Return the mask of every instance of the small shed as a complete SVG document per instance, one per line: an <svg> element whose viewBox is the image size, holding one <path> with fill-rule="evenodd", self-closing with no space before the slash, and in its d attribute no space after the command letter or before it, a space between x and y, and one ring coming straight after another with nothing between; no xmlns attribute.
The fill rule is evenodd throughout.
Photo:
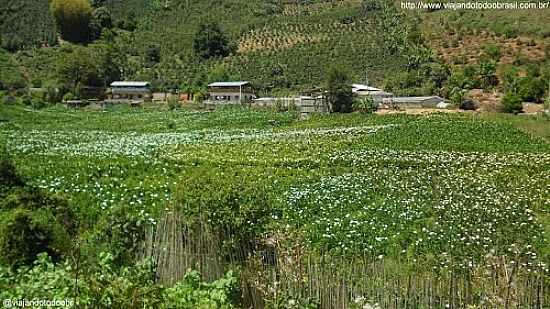
<svg viewBox="0 0 550 309"><path fill-rule="evenodd" d="M237 81L235 82L215 82L208 85L208 99L213 102L220 103L237 103L250 102L256 98L252 85L247 81Z"/></svg>
<svg viewBox="0 0 550 309"><path fill-rule="evenodd" d="M149 82L135 81L116 81L110 84L110 94L109 96L111 100L131 100L138 101L147 102L151 101L152 95L151 86Z"/></svg>
<svg viewBox="0 0 550 309"><path fill-rule="evenodd" d="M352 84L352 93L358 97L371 96L376 103L380 104L382 103L384 99L393 97L393 93L386 92L381 89L374 87L366 85L358 84Z"/></svg>

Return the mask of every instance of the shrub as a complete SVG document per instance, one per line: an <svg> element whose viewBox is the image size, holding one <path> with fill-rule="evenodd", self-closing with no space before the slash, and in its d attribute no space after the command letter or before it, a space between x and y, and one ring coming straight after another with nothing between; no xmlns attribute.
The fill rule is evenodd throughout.
<svg viewBox="0 0 550 309"><path fill-rule="evenodd" d="M166 308L233 308L233 305L239 302L238 286L238 282L230 270L224 277L212 283L205 283L201 281L200 273L194 271L190 271L185 275L184 279L173 287L169 288L164 291L164 295Z"/></svg>
<svg viewBox="0 0 550 309"><path fill-rule="evenodd" d="M542 102L546 88L543 79L530 77L520 78L518 86L518 94L523 101L536 102Z"/></svg>
<svg viewBox="0 0 550 309"><path fill-rule="evenodd" d="M29 95L27 94L21 97L21 102L26 106L31 106L32 104L32 97Z"/></svg>
<svg viewBox="0 0 550 309"><path fill-rule="evenodd" d="M6 105L15 105L17 103L17 99L13 96L9 95L2 97L2 103Z"/></svg>
<svg viewBox="0 0 550 309"><path fill-rule="evenodd" d="M9 189L15 187L23 186L25 183L24 179L19 174L12 160L9 156L6 149L0 149L0 193L5 189Z"/></svg>
<svg viewBox="0 0 550 309"><path fill-rule="evenodd" d="M234 308L238 303L238 281L231 271L221 278L213 282L207 283L200 280L200 275L194 271L189 271L183 280L172 287L165 287L155 284L154 279L155 272L154 265L150 260L143 260L131 266L119 268L115 267L112 254L101 251L98 255L98 263L80 271L78 281L74 266L68 261L61 263L54 263L47 254L39 254L34 266L21 268L15 273L8 268L0 267L0 299L74 299L75 288L79 290L75 302L75 307L92 308L159 308L163 309L174 308L220 308L225 309Z"/></svg>
<svg viewBox="0 0 550 309"><path fill-rule="evenodd" d="M456 106L461 106L459 105L463 102L466 91L463 89L456 87L450 91L451 98L451 102Z"/></svg>
<svg viewBox="0 0 550 309"><path fill-rule="evenodd" d="M145 227L148 222L148 218L144 213L128 205L118 205L110 210L107 216L104 216L97 225L92 238L93 243L100 244L107 244L106 250L112 253L114 264L120 266L133 264L141 244L145 236Z"/></svg>
<svg viewBox="0 0 550 309"><path fill-rule="evenodd" d="M499 61L502 55L502 52L499 46L495 44L487 44L483 49L484 56L490 60L495 61Z"/></svg>
<svg viewBox="0 0 550 309"><path fill-rule="evenodd" d="M480 85L483 89L488 89L498 85L498 79L496 75L496 63L491 61L487 62L481 62L479 67Z"/></svg>
<svg viewBox="0 0 550 309"><path fill-rule="evenodd" d="M176 194L176 200L184 217L191 223L208 222L214 233L218 234L221 240L221 255L228 255L245 253L254 248L256 244L256 240L267 231L268 225L271 221L273 216L278 213L267 184L248 174L237 171L223 172L208 170L199 170L186 177L186 182L181 184Z"/></svg>
<svg viewBox="0 0 550 309"><path fill-rule="evenodd" d="M170 110L174 110L180 107L180 104L178 96L172 95L168 98L167 103L167 105Z"/></svg>
<svg viewBox="0 0 550 309"><path fill-rule="evenodd" d="M368 96L363 98L354 100L353 106L354 110L361 112L361 113L370 114L374 113L378 108L378 107L372 96Z"/></svg>
<svg viewBox="0 0 550 309"><path fill-rule="evenodd" d="M46 103L42 98L33 98L31 101L31 107L36 110L38 109L42 109L42 108L46 107L47 104Z"/></svg>
<svg viewBox="0 0 550 309"><path fill-rule="evenodd" d="M64 102L74 100L75 98L75 96L70 92L66 93L63 97L63 100Z"/></svg>
<svg viewBox="0 0 550 309"><path fill-rule="evenodd" d="M516 114L522 111L523 110L521 97L518 95L512 92L508 92L502 99L502 103L504 107L504 111L508 113L512 113Z"/></svg>
<svg viewBox="0 0 550 309"><path fill-rule="evenodd" d="M501 29L500 33L509 39L512 38L516 38L518 35L518 31L515 27L510 25L506 25Z"/></svg>
<svg viewBox="0 0 550 309"><path fill-rule="evenodd" d="M0 220L0 262L11 267L17 268L24 265L31 265L39 253L45 252L56 259L60 258L64 253L68 251L70 244L70 238L62 226L49 211L32 211L20 208L4 212Z"/></svg>

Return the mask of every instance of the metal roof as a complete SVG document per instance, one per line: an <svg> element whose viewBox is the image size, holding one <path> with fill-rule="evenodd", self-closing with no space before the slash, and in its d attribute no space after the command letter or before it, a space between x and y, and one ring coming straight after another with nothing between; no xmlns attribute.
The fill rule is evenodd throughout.
<svg viewBox="0 0 550 309"><path fill-rule="evenodd" d="M210 87L238 87L243 86L249 84L249 82L247 81L238 81L236 82L215 82L208 85Z"/></svg>
<svg viewBox="0 0 550 309"><path fill-rule="evenodd" d="M367 85L359 84L352 84L353 92L360 91L382 91L381 89L373 87Z"/></svg>
<svg viewBox="0 0 550 309"><path fill-rule="evenodd" d="M420 103L431 100L436 100L440 102L444 102L446 100L438 96L425 96L423 97L397 97L387 98L383 100L386 101L384 102L389 101L397 103Z"/></svg>
<svg viewBox="0 0 550 309"><path fill-rule="evenodd" d="M111 87L146 87L150 85L150 83L149 82L133 81L116 81L110 84Z"/></svg>

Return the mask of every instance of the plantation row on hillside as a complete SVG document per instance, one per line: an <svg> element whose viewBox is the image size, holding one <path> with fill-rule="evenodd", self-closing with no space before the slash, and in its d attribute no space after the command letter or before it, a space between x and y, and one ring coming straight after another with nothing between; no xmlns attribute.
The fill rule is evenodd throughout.
<svg viewBox="0 0 550 309"><path fill-rule="evenodd" d="M152 81L155 86L161 88L196 86L200 87L213 79L227 79L252 80L260 91L295 90L319 86L324 81L327 67L336 64L344 68L355 81L363 81L367 75L371 83L381 84L390 72L407 70L407 56L415 57L415 49L410 47L417 44L412 35L416 36L415 23L395 8L383 5L381 1L310 1L306 2L254 1L227 1L219 2L207 0L203 1L94 1L111 13L112 27L103 29L100 41L110 46L119 59L113 63L120 72L123 79L138 79ZM216 58L207 60L199 58L193 49L193 41L200 24L212 21L219 22L222 30L236 47L233 53L222 59ZM28 81L37 80L44 82L59 79L54 75L56 63L64 51L58 47L22 50L15 55L15 59L28 73ZM49 33L55 30L52 25L44 27L30 23L14 23L10 35L17 36L31 28L37 33ZM32 10L39 10L48 17L48 7L24 1L25 5L9 13L15 20L19 14L31 14ZM30 44L21 47L26 49L32 47L33 40L24 40ZM422 59L419 61L428 63L437 59Z"/></svg>

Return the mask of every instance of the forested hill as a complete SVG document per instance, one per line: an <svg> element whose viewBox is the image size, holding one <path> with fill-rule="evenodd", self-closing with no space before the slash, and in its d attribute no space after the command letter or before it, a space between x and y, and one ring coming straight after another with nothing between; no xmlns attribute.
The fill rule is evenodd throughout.
<svg viewBox="0 0 550 309"><path fill-rule="evenodd" d="M379 0L193 0L92 0L94 14L109 17L109 26L99 31L98 37L79 45L85 46L79 55L87 55L91 58L111 58L109 71L118 73L106 77L101 67L96 75L103 75L103 84L113 78L148 80L157 88L194 87L199 88L209 81L222 79L251 80L263 93L293 91L318 86L323 83L328 66L338 65L347 72L353 81L362 82L366 79L372 84L405 94L417 95L428 94L448 95L453 86L445 84L449 78L455 49L440 40L457 34L463 36L464 31L481 31L496 32L487 24L489 15L454 12L416 12L404 10L396 2ZM60 63L77 48L60 38L48 6L49 0L0 0L3 7L0 32L2 47L12 53L14 62L28 81L33 84L56 83L63 79L58 70ZM227 56L205 59L197 55L193 43L200 26L208 23L217 23L234 47ZM510 23L503 35L531 35L547 41L543 22L549 18L540 11L536 23ZM512 20L509 13L498 20ZM91 83L98 83L96 78L91 78ZM521 32L528 27L529 33ZM99 50L100 56L92 54ZM538 56L537 61L546 59ZM477 53L484 45L476 49Z"/></svg>
<svg viewBox="0 0 550 309"><path fill-rule="evenodd" d="M336 63L346 69L355 80L364 80L367 72L371 81L382 80L386 72L404 69L406 58L401 51L406 50L410 26L401 12L393 7L383 8L375 1L346 0L342 1L281 1L205 0L199 1L179 0L157 1L135 0L130 1L110 0L97 2L110 11L113 21L113 28L97 42L110 44L119 55L122 78L152 80L156 86L172 87L176 84L206 82L211 79L223 78L252 80L262 89L296 89L319 85L328 66ZM55 62L58 47L37 49L30 48L37 46L54 46L58 44L54 39L55 27L49 14L47 0L32 0L14 1L1 0L8 9L3 14L8 16L2 23L2 43L5 49L18 53L15 57L23 67L27 67L27 76L32 79L48 80L53 78L48 61ZM236 48L230 55L221 59L204 60L196 56L193 50L193 38L200 25L208 22L217 22ZM38 15L44 18L31 18Z"/></svg>

